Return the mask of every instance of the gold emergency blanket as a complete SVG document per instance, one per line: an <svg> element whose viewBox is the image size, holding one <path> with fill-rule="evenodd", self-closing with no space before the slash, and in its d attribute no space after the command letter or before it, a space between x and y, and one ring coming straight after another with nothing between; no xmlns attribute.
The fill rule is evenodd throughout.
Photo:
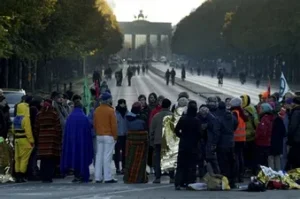
<svg viewBox="0 0 300 199"><path fill-rule="evenodd" d="M260 166L261 170L258 174L257 177L257 179L266 185L268 184L268 182L272 180L276 180L281 182L287 185L289 189L300 189L300 185L299 185L295 182L293 178L299 178L296 176L299 176L299 173L298 173L300 170L297 169L289 171L288 174L284 173L281 171L278 172L271 169L271 168L263 166Z"/></svg>
<svg viewBox="0 0 300 199"><path fill-rule="evenodd" d="M175 169L177 165L178 147L179 143L179 139L174 132L174 130L182 114L185 110L185 108L180 107L175 110L173 115L164 117L163 121L163 125L161 151L161 169L163 172L167 172Z"/></svg>
<svg viewBox="0 0 300 199"><path fill-rule="evenodd" d="M11 146L10 145L8 140L4 140L3 137L0 137L0 183L13 182L14 182L14 180L11 175L11 167L13 160L13 151Z"/></svg>

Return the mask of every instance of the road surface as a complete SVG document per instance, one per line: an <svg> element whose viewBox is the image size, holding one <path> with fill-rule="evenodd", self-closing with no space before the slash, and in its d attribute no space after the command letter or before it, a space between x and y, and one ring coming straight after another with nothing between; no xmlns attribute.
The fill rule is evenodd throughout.
<svg viewBox="0 0 300 199"><path fill-rule="evenodd" d="M116 176L119 182L116 184L97 184L93 183L83 184L75 184L71 183L72 177L68 177L64 179L55 179L53 184L43 184L39 182L29 182L22 184L0 184L0 199L186 199L225 199L233 198L246 199L255 197L257 199L267 199L265 198L280 199L284 198L286 199L299 198L299 194L298 191L268 191L264 193L251 193L240 191L214 192L204 191L200 192L190 191L175 191L173 185L168 184L169 179L165 175L162 179L162 184L158 185L150 183L153 181L153 175L149 175L150 179L148 184L124 184L122 181L122 176ZM176 102L178 93L184 91L181 87L175 86L166 86L163 79L151 73L147 75L143 76L142 75L133 77L131 87L127 87L127 80L125 79L122 87L114 87L115 83L115 79L108 83L110 84L115 106L118 99L123 98L127 100L128 107L137 100L139 94L143 94L147 95L152 91L170 98L173 103ZM197 100L198 104L203 103L202 99L189 92L191 98ZM93 169L91 165L91 171L93 174ZM114 168L113 163L111 168Z"/></svg>
<svg viewBox="0 0 300 199"><path fill-rule="evenodd" d="M262 92L267 91L267 85L262 85L258 89L255 84L251 83L247 83L245 85L241 85L241 83L235 79L224 78L223 83L223 87L218 87L218 81L216 75L213 79L209 76L200 76L196 75L196 71L195 71L193 76L189 71L190 70L186 70L186 81L190 81L194 83L208 88L214 91L229 95L235 97L239 97L244 94L248 94L251 98L251 100L253 104L257 104L259 101L258 95ZM172 68L168 65L160 64L157 63L152 66L164 72L168 69L172 70L170 69ZM278 92L279 83L278 81L278 85L275 86L275 85L271 87L271 92ZM176 69L176 75L177 77L181 77L181 69Z"/></svg>

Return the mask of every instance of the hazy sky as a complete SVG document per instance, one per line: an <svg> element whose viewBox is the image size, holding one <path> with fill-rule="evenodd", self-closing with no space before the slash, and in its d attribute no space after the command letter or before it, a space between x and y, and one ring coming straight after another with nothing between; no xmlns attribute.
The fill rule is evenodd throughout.
<svg viewBox="0 0 300 199"><path fill-rule="evenodd" d="M172 22L174 25L180 21L184 17L189 14L192 10L196 8L206 0L183 0L185 1L179 0L107 0L110 4L114 11L114 12L117 17L118 21L134 21L134 15L138 15L140 10L144 10L144 15L148 16L148 21L159 22Z"/></svg>

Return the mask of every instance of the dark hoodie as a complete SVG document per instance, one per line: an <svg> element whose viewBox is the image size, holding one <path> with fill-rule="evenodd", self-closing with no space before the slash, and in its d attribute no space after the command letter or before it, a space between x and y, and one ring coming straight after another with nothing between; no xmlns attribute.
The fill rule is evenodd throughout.
<svg viewBox="0 0 300 199"><path fill-rule="evenodd" d="M188 105L187 114L186 114L180 118L175 128L175 132L178 137L180 138L179 147L179 151L188 151L197 153L197 148L201 138L201 127L199 119L195 116L197 116L197 105L195 101L190 101Z"/></svg>
<svg viewBox="0 0 300 199"><path fill-rule="evenodd" d="M127 125L128 131L146 131L146 122L144 120L139 117L141 116L132 112L128 112L126 115Z"/></svg>
<svg viewBox="0 0 300 199"><path fill-rule="evenodd" d="M238 125L238 122L231 112L226 109L226 105L225 102L220 102L219 105L219 112L218 110L219 115L220 129L220 133L218 145L219 148L230 148L234 147L234 132L236 129Z"/></svg>

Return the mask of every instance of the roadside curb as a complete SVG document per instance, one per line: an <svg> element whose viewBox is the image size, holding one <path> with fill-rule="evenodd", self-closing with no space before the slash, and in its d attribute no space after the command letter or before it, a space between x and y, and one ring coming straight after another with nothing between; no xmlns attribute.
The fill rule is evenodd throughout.
<svg viewBox="0 0 300 199"><path fill-rule="evenodd" d="M232 97L232 96L224 94L224 93L217 92L206 87L198 84L196 84L190 81L186 81L185 79L184 83L180 78L176 77L175 78L175 84L193 93L206 100L209 97L213 95L214 96L222 95L223 96L226 98L227 97ZM152 66L148 69L152 72L160 77L164 79L165 77L164 72L163 72L156 68ZM185 85L185 84L189 84L190 85ZM195 89L196 87L197 89L197 90ZM193 87L195 88L192 88Z"/></svg>

